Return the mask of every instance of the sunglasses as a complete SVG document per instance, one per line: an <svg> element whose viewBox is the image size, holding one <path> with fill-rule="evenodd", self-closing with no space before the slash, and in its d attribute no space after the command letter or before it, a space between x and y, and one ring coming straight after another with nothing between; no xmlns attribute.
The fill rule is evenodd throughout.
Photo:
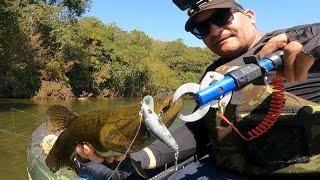
<svg viewBox="0 0 320 180"><path fill-rule="evenodd" d="M213 14L207 19L203 21L195 23L192 29L189 31L199 39L202 39L206 37L210 32L211 24L217 25L218 26L222 26L227 24L231 22L234 18L233 13L238 12L239 10L228 8L230 9L219 9L215 10Z"/></svg>

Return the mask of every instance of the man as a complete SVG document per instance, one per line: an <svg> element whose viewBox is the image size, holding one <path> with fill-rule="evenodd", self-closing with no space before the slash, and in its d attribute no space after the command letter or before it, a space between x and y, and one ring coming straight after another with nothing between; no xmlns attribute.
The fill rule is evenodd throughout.
<svg viewBox="0 0 320 180"><path fill-rule="evenodd" d="M190 17L186 23L185 29L203 41L210 50L221 57L208 67L207 71L217 71L224 74L230 67L244 65L243 56L257 55L263 57L282 48L284 52L284 70L277 72L277 76L284 77L287 83L286 90L310 101L305 101L297 97L286 96L289 105L286 104L287 109L300 109L302 106L290 105L296 98L299 105L315 102L320 102L320 54L320 24L307 25L276 31L272 33L265 34L257 29L254 10L245 9L237 2L233 0L210 0L206 1L200 1L189 8L188 13ZM312 157L304 149L304 134L296 138L299 128L293 128L286 124L271 128L269 134L247 143L234 133L228 125L217 125L216 109L211 109L207 115L202 119L193 123L189 123L172 133L180 146L180 161L196 154L199 159L209 153L209 158L204 158L198 163L192 163L174 174L169 179L194 178L244 178L240 175L231 173L222 170L217 170L217 167L237 172L243 174L267 174L291 164L309 162L307 157ZM255 109L263 109L262 113L268 110L260 107L270 94L264 96L267 91L266 85L251 85L252 91L261 90L263 96L250 94L246 89L232 94L238 102L229 104L225 115L231 119L237 119L243 122L243 118L237 113L242 111L246 113L254 114ZM138 152L131 154L131 158L141 163L143 168L150 169L160 167L167 163L172 164L174 160L174 153L158 141ZM79 155L96 163L121 161L125 158L120 156L103 159L96 155L91 145L80 145L75 149ZM105 165L104 174L100 172L92 175L110 176L111 172ZM265 150L265 143L280 153L271 153ZM248 109L249 99L258 100L253 108ZM295 144L292 151L286 151L290 144ZM113 177L126 178L119 174ZM289 143L280 138L288 138ZM297 110L289 113L297 114ZM244 123L244 129L249 127ZM249 116L250 120L255 118ZM280 115L280 119L285 116ZM276 146L271 145L271 141ZM282 142L278 143L279 138Z"/></svg>

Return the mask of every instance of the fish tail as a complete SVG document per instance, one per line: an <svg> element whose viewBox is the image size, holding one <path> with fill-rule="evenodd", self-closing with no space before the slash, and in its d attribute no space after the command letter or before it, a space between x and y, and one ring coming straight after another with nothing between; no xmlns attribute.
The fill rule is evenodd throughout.
<svg viewBox="0 0 320 180"><path fill-rule="evenodd" d="M72 155L75 151L76 144L72 142L75 142L75 140L71 140L70 137L68 130L64 130L60 135L51 149L49 153L46 158L45 162L46 164L52 172L56 172L57 171L61 168L67 166L72 168L73 167L73 163L72 159L70 159Z"/></svg>

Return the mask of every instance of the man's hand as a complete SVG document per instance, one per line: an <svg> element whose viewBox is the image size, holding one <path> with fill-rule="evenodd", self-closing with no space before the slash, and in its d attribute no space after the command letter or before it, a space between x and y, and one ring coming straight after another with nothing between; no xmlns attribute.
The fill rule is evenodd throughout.
<svg viewBox="0 0 320 180"><path fill-rule="evenodd" d="M142 175L148 176L144 174L144 170L143 172L137 171L133 165L131 159L123 155L119 156L116 156L105 158L98 156L93 147L90 144L86 143L85 144L76 146L76 152L83 158L91 160L91 162L83 163L76 159L75 160L75 169L77 173L80 177L85 177L91 179L101 180L110 178L112 175L112 179L125 179L130 176L134 177L139 176L145 177ZM116 164L122 161L121 165L118 167L117 171L113 171ZM104 164L100 164L105 161L112 166L110 167ZM116 163L112 165L111 163ZM137 173L140 175L135 174Z"/></svg>
<svg viewBox="0 0 320 180"><path fill-rule="evenodd" d="M284 68L282 72L278 71L277 74L285 78L287 82L302 81L306 80L307 78L308 71L311 67L313 64L315 60L316 59L312 57L307 55L302 51L303 45L297 41L293 41L289 42L287 35L284 33L282 33L270 39L257 55L261 58L262 58L269 54L270 54L280 49L283 49L284 53L283 64L284 62Z"/></svg>
<svg viewBox="0 0 320 180"><path fill-rule="evenodd" d="M113 156L104 158L99 156L96 154L94 149L90 144L86 143L83 145L78 145L76 148L76 152L83 158L88 159L95 163L101 163L105 161L108 163L113 163L115 161L119 162L125 159L126 157L123 155L117 156Z"/></svg>

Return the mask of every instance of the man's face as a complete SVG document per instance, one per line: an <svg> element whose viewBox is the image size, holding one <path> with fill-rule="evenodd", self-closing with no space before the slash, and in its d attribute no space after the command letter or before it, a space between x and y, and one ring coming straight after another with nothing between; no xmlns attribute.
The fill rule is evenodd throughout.
<svg viewBox="0 0 320 180"><path fill-rule="evenodd" d="M254 24L255 20L254 12L250 10L246 10L242 11L233 13L234 19L230 23L220 26L215 25L210 23L210 27L209 34L203 38L203 41L207 46L211 50L222 57L229 58L234 58L240 55L244 52L248 50L253 45L256 35L257 31ZM197 16L196 20L199 22L202 22L208 19L213 13L213 11L205 11Z"/></svg>

